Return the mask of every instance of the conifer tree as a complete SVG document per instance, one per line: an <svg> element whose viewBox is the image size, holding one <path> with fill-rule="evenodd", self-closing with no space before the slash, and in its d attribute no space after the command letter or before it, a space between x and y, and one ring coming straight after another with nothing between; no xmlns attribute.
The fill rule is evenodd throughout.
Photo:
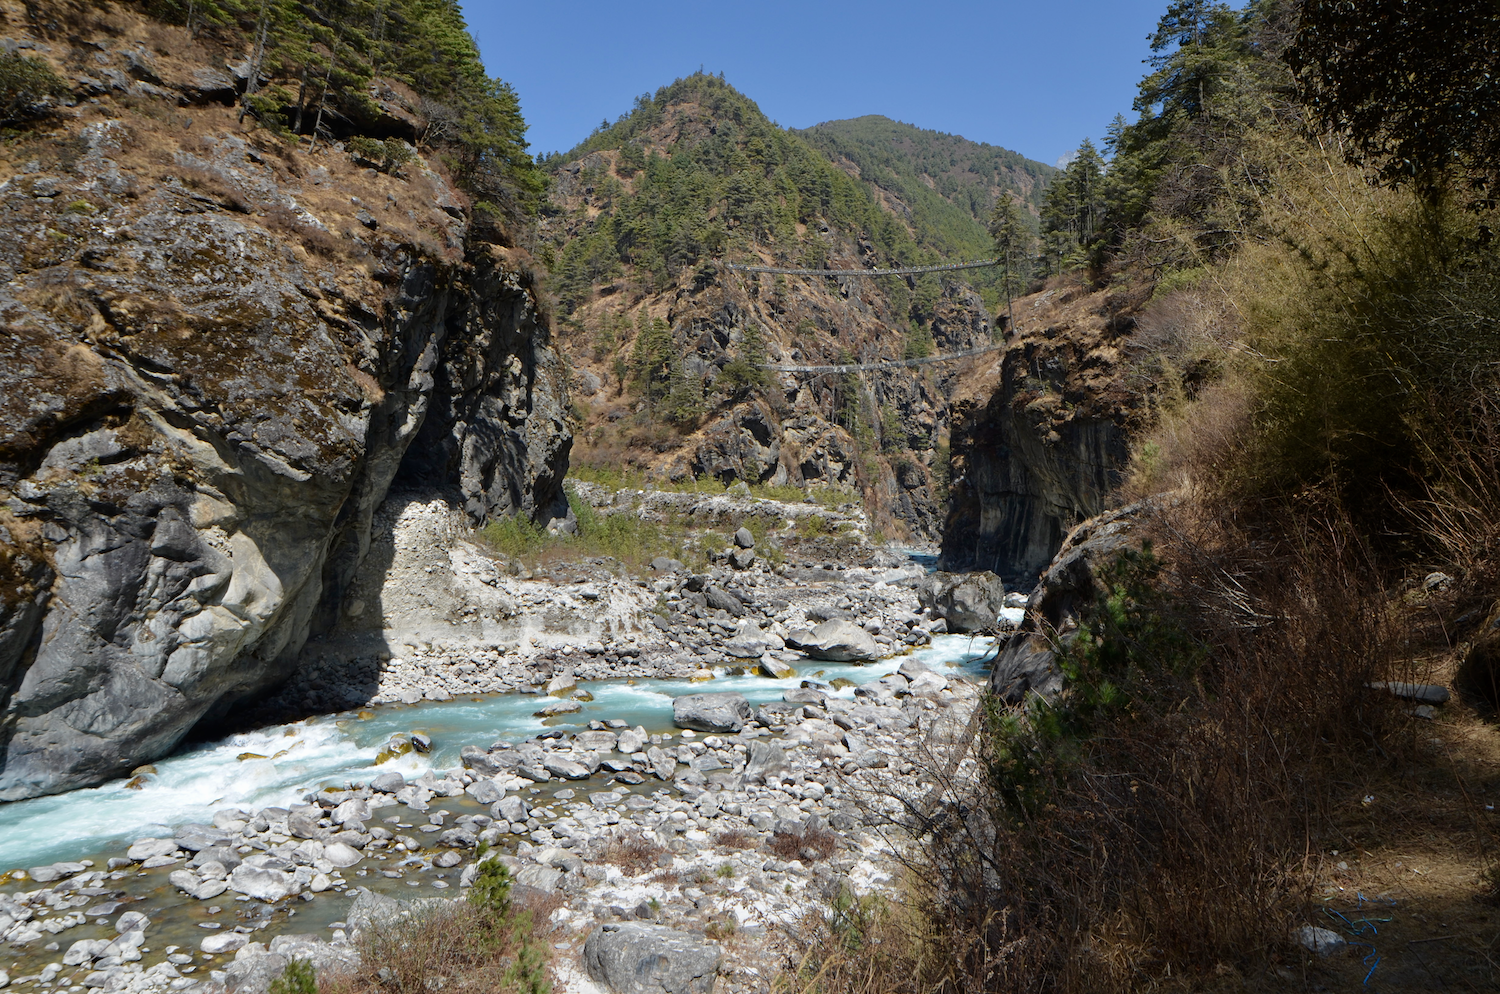
<svg viewBox="0 0 1500 994"><path fill-rule="evenodd" d="M1030 275L1029 257L1032 236L1030 227L1016 202L1009 195L1001 194L990 216L990 231L995 241L995 250L1002 267L1002 287L1005 295L1008 327L1014 328L1013 295Z"/></svg>

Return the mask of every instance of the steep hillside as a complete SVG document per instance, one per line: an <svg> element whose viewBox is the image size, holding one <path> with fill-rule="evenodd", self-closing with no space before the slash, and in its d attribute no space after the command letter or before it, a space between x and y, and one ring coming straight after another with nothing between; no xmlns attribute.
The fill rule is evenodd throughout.
<svg viewBox="0 0 1500 994"><path fill-rule="evenodd" d="M825 153L836 164L873 187L879 200L905 220L917 242L948 258L983 258L993 253L987 226L990 212L1002 192L1023 202L1034 216L1041 205L1043 192L1057 169L1008 150L945 133L923 129L875 114L852 119L827 122L796 132ZM992 275L978 270L969 277L982 287Z"/></svg>
<svg viewBox="0 0 1500 994"><path fill-rule="evenodd" d="M540 236L564 320L561 340L575 371L580 462L632 466L671 480L691 476L781 485L832 484L860 487L882 529L934 535L938 513L932 481L947 427L947 400L955 365L853 372L765 373L757 365L880 362L989 345L992 325L985 303L968 282L946 275L858 278L747 275L722 268L721 261L851 270L937 263L947 258L919 239L903 216L802 137L771 124L752 102L716 77L698 74L665 87L570 153L547 163L556 176Z"/></svg>
<svg viewBox="0 0 1500 994"><path fill-rule="evenodd" d="M402 164L371 162L357 132L314 149L238 113L250 36L235 22L200 31L141 17L134 6L0 3L5 45L43 85L22 102L24 128L7 133L0 156L0 313L0 800L91 785L169 752L198 721L215 718L287 679L309 634L330 627L369 544L372 517L397 477L459 486L473 521L520 512L544 524L568 514L561 487L569 447L565 387L524 254L475 237L462 191L439 162L393 137ZM376 82L364 96L375 116L415 140L425 121L396 81Z"/></svg>

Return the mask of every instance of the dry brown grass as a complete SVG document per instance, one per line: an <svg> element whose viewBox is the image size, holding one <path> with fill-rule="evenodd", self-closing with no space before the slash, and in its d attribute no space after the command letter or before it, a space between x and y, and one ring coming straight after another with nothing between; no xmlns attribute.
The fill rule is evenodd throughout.
<svg viewBox="0 0 1500 994"><path fill-rule="evenodd" d="M810 829L800 833L776 833L766 846L774 856L783 861L800 860L807 864L829 858L838 848L838 836L831 831Z"/></svg>
<svg viewBox="0 0 1500 994"><path fill-rule="evenodd" d="M390 920L363 930L358 942L362 966L356 971L323 976L319 984L319 994L430 994L434 991L534 994L534 982L546 976L545 958L549 933L548 908L517 903L506 915L498 915L462 901L449 903L440 902L404 918Z"/></svg>
<svg viewBox="0 0 1500 994"><path fill-rule="evenodd" d="M666 852L661 845L643 836L635 836L627 839L612 841L607 848L601 861L618 866L630 876L638 876L656 868L658 858Z"/></svg>
<svg viewBox="0 0 1500 994"><path fill-rule="evenodd" d="M756 834L740 829L732 829L721 833L715 837L714 844L716 848L739 850L753 849L759 846L760 840Z"/></svg>
<svg viewBox="0 0 1500 994"><path fill-rule="evenodd" d="M1445 679L1454 664L1443 643L1423 644L1408 601L1385 590L1373 556L1334 507L1256 507L1205 502L1174 504L1153 523L1167 601L1209 654L1194 671L1133 676L1130 707L1099 717L1036 766L1028 783L1005 772L967 790L964 807L938 812L911 867L899 930L877 920L855 921L835 907L828 928L803 937L806 961L790 963L800 991L1056 991L1361 989L1370 950L1322 961L1294 945L1293 930L1306 924L1334 927L1381 950L1388 989L1485 989L1500 977L1495 927L1481 899L1495 847L1495 816L1483 809L1500 789L1500 735L1457 702L1446 709L1471 743L1445 731L1441 750L1429 742L1435 726L1408 716L1409 704L1367 687L1372 678ZM1390 941L1356 937L1324 908L1349 917L1390 918ZM997 728L987 733L986 756L1011 741ZM1360 906L1358 893L1398 902Z"/></svg>

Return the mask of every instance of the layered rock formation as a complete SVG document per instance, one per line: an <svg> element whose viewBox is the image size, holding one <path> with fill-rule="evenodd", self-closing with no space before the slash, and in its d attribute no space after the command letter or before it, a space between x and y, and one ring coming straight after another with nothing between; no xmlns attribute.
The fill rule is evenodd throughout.
<svg viewBox="0 0 1500 994"><path fill-rule="evenodd" d="M1076 523L1104 511L1129 457L1128 436L1148 411L1149 397L1130 377L1126 354L1134 321L1119 315L1120 302L1076 289L1048 292L1016 303L1016 328L1004 354L969 371L954 399L950 465L951 483L940 566L948 571L991 569L1013 587L1030 588Z"/></svg>
<svg viewBox="0 0 1500 994"><path fill-rule="evenodd" d="M459 194L420 159L401 178L360 168L336 145L310 156L261 132L243 133L228 106L196 106L170 82L193 77L193 67L158 53L151 87L130 82L125 38L100 40L96 62L118 62L119 93L61 110L38 139L11 142L0 157L0 313L0 800L90 785L167 752L195 725L286 679L308 634L336 618L340 596L367 551L371 518L398 472L458 484L472 519L521 512L544 524L567 513L560 485L569 450L565 389L523 258L467 238ZM54 57L46 42L22 39L40 57Z"/></svg>

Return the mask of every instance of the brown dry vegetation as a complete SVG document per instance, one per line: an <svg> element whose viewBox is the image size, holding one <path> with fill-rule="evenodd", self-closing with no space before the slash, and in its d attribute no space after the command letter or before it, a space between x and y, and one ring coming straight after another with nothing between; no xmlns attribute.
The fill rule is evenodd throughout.
<svg viewBox="0 0 1500 994"><path fill-rule="evenodd" d="M638 836L627 839L611 841L602 859L603 862L619 866L627 875L638 876L656 867L658 858L667 852L661 845L643 836Z"/></svg>
<svg viewBox="0 0 1500 994"><path fill-rule="evenodd" d="M1493 254L1474 249L1493 220L1368 185L1363 174L1322 149L1292 143L1268 185L1261 234L1229 261L1167 286L1142 310L1124 370L1152 395L1158 422L1140 436L1121 500L1170 493L1144 522L1159 569L1120 572L1085 619L1098 654L1074 644L1063 653L1078 668L1056 704L996 714L978 744L988 772L981 784L949 784L964 804L936 815L911 866L902 907L882 909L841 901L811 926L803 958L789 963L788 991L1493 990L1499 982L1500 735L1493 698L1500 588L1500 418L1494 399L1496 289ZM1455 686L1459 694L1430 718L1370 683L1384 679ZM1294 939L1301 926L1330 928L1349 945L1324 959ZM1123 662L1105 671L1106 649ZM1453 579L1423 583L1437 569Z"/></svg>
<svg viewBox="0 0 1500 994"><path fill-rule="evenodd" d="M432 906L409 916L363 929L358 943L362 965L357 971L327 974L320 978L319 994L429 994L434 990L504 994L535 994L544 969L534 958L536 949L544 949L551 933L547 918L558 902L553 900L513 907L503 916L465 902L434 902Z"/></svg>

